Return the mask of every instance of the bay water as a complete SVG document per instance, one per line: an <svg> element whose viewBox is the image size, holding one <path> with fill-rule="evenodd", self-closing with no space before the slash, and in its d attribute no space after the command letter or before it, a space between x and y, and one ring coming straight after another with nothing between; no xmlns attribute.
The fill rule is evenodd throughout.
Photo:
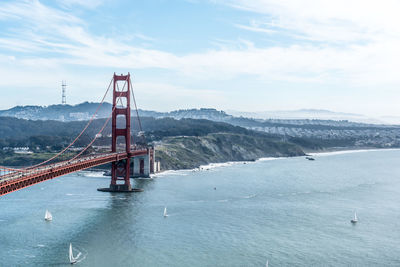
<svg viewBox="0 0 400 267"><path fill-rule="evenodd" d="M95 189L109 186L109 178L95 172L82 172L64 176L0 197L0 266L70 266L68 259L69 243L83 254L76 266L265 266L267 259L270 266L400 266L400 150L382 150L347 153L331 153L314 155L315 161L309 161L303 157L259 160L255 162L210 165L199 170L170 171L159 174L152 179L134 179L134 187L145 189L139 193L103 193ZM53 214L53 221L47 223L43 217L47 208ZM360 222L354 225L350 222L356 210ZM169 217L163 217L164 206L168 211Z"/></svg>

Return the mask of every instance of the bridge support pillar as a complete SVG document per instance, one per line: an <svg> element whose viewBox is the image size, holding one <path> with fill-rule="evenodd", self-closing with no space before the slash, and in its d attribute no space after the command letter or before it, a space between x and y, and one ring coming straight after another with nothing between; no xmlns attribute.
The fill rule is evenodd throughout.
<svg viewBox="0 0 400 267"><path fill-rule="evenodd" d="M151 173L151 167L150 150L148 149L146 155L136 156L132 158L133 160L133 169L132 174L134 178L142 177L147 178L149 178Z"/></svg>

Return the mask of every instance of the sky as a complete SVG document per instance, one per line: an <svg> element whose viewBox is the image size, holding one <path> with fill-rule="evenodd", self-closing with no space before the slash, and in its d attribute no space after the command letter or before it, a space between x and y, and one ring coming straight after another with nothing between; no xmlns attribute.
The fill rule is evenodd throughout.
<svg viewBox="0 0 400 267"><path fill-rule="evenodd" d="M161 111L205 107L223 110L258 111L271 110L321 109L374 116L400 116L398 101L400 94L400 1L396 0L210 0L149 0L143 1L121 0L42 0L10 1L2 0L0 6L0 110L19 105L48 105L61 103L61 80L67 81L67 104L100 101L114 73L130 73L139 108Z"/></svg>

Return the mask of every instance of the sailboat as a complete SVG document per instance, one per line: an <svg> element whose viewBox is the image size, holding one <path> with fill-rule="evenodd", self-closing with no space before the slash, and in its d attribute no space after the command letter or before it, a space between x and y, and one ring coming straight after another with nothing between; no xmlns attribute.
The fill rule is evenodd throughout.
<svg viewBox="0 0 400 267"><path fill-rule="evenodd" d="M268 259L266 262L266 267L268 267L269 263L268 265Z"/></svg>
<svg viewBox="0 0 400 267"><path fill-rule="evenodd" d="M358 222L357 216L355 211L354 216L355 217L351 220L351 224L352 223L354 224Z"/></svg>
<svg viewBox="0 0 400 267"><path fill-rule="evenodd" d="M47 221L52 221L52 214L47 210L46 209L45 218L43 218Z"/></svg>
<svg viewBox="0 0 400 267"><path fill-rule="evenodd" d="M77 261L79 257L81 254L81 253L80 251L76 257L74 257L72 248L72 244L70 242L69 251L69 259L71 264L73 264L77 263Z"/></svg>
<svg viewBox="0 0 400 267"><path fill-rule="evenodd" d="M168 217L167 210L166 206L164 209L164 215L163 213L164 217Z"/></svg>

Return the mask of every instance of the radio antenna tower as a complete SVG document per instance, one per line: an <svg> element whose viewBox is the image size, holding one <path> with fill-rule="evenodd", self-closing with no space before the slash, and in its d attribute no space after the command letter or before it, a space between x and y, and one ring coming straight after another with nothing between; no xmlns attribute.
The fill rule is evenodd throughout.
<svg viewBox="0 0 400 267"><path fill-rule="evenodd" d="M66 88L67 84L66 86L66 81L63 80L62 83L62 104L65 105L66 103Z"/></svg>

